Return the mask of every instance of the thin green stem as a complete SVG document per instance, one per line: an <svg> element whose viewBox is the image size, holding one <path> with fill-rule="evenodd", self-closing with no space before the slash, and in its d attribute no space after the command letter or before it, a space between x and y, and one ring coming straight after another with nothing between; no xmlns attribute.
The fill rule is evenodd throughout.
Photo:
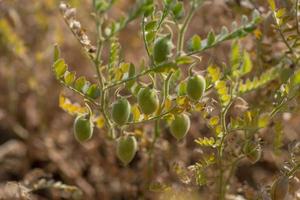
<svg viewBox="0 0 300 200"><path fill-rule="evenodd" d="M99 88L103 91L101 95L100 102L100 110L102 113L105 120L105 123L108 129L112 128L111 127L111 123L108 116L106 111L105 104L106 97L107 95L105 90L104 89L104 78L102 73L100 69L101 63L101 57L103 48L102 29L102 23L101 16L97 15L96 17L96 21L97 39L97 50L95 59L93 60L96 71L97 76L98 80L98 84Z"/></svg>
<svg viewBox="0 0 300 200"><path fill-rule="evenodd" d="M107 90L116 86L120 85L129 81L134 80L138 78L148 74L154 71L156 69L154 68L150 68L134 76L124 79L120 81L115 82L103 88L105 89L102 90Z"/></svg>
<svg viewBox="0 0 300 200"><path fill-rule="evenodd" d="M179 32L177 44L177 54L180 56L181 55L183 51L184 43L185 34L187 30L187 28L192 18L195 13L196 10L193 6L192 8L188 14L188 15L185 19L182 26L180 27L179 28L180 31Z"/></svg>
<svg viewBox="0 0 300 200"><path fill-rule="evenodd" d="M148 45L146 37L145 24L145 20L146 20L145 16L143 16L142 21L142 26L143 40L144 44L147 54L151 61L149 62L152 63L152 57L150 53L149 45Z"/></svg>
<svg viewBox="0 0 300 200"><path fill-rule="evenodd" d="M293 56L296 61L298 60L297 56L293 49L288 42L285 37L281 29L280 28L279 26L277 29L282 39L282 40Z"/></svg>
<svg viewBox="0 0 300 200"><path fill-rule="evenodd" d="M126 124L128 125L141 124L153 121L160 119L165 116L173 112L177 107L175 105L174 107L167 111L161 114L154 116L154 117L139 121L135 122L130 122Z"/></svg>
<svg viewBox="0 0 300 200"><path fill-rule="evenodd" d="M163 93L162 102L160 105L160 106L157 113L159 113L160 114L163 110L165 106L165 103L169 94L170 81L173 74L172 70L171 73L170 71L167 77L164 81Z"/></svg>
<svg viewBox="0 0 300 200"><path fill-rule="evenodd" d="M61 80L58 81L65 87L71 90L81 96L85 98L88 102L92 104L98 108L100 107L100 104L98 103L93 99L87 96L83 93L82 92L77 90L69 85L65 84L65 82Z"/></svg>

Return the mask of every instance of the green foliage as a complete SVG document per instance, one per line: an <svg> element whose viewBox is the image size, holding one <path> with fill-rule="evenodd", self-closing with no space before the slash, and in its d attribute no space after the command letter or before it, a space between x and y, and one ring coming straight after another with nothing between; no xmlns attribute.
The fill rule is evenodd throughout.
<svg viewBox="0 0 300 200"><path fill-rule="evenodd" d="M109 138L117 141L117 156L126 166L131 162L137 151L137 140L130 131L139 125L154 122L152 138L145 134L141 136L150 161L155 144L160 138L163 123L168 123L171 134L178 140L184 139L193 123L190 117L197 112L202 118L203 123L210 129L207 135L195 139L196 145L204 153L200 156L199 161L190 167L196 184L203 186L210 180L216 183L218 190L218 199L224 200L231 177L239 161L246 158L253 164L260 161L263 149L262 136L259 131L274 129L274 137L273 142L274 150L278 153L283 146L283 127L276 117L280 118L281 110L289 111L290 102L297 101L300 86L299 53L300 39L298 26L293 17L298 12L298 8L290 12L283 8L277 9L274 1L268 0L275 22L274 26L287 50L274 55L270 54L267 62L260 53L259 48L266 48L262 45L264 36L259 25L264 19L257 11L253 11L251 20L246 16L242 16L239 24L233 21L231 30L223 26L219 34L212 30L204 37L194 33L186 42L185 37L189 23L197 10L202 4L203 0L192 0L187 7L182 1L172 0L164 0L160 7L156 1L146 0L137 1L134 7L128 14L117 20L108 20L108 12L117 1L102 1L94 0L93 4L95 21L97 33L97 44L95 48L87 38L84 42L78 32L70 27L72 31L88 54L94 65L97 83L92 83L84 76L77 77L75 72L70 72L67 65L60 55L58 47L54 48L53 72L61 84L83 97L88 109L85 110L78 106L71 110L72 104L63 100L62 108L71 114L87 113L91 116L98 116L96 122L98 127L105 128ZM139 60L135 66L130 62L126 62L121 53L122 49L119 39L118 33L127 26L130 21L142 17L141 33L147 57ZM215 64L213 58L201 73L202 77L199 72L193 71L197 65L202 64L200 54L226 41L232 41L227 63ZM245 48L241 39L254 32L258 50ZM291 163L292 169L285 174L291 177L300 166L299 161ZM211 177L206 173L209 169L218 171ZM102 50L108 47L108 60ZM64 17L68 25L71 23L64 11ZM290 30L287 22L294 22ZM236 115L231 115L235 109L239 109ZM116 98L116 102L110 105Z"/></svg>

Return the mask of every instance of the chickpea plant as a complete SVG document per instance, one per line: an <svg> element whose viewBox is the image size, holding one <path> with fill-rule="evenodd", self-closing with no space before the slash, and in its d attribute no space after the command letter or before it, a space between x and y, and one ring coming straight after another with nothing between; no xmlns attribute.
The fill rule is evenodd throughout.
<svg viewBox="0 0 300 200"><path fill-rule="evenodd" d="M96 44L92 43L76 17L75 9L64 3L60 3L60 9L66 23L94 65L97 80L93 83L83 76L78 76L70 70L61 55L59 48L55 45L53 71L58 81L65 87L73 91L84 99L85 106L80 106L61 96L60 104L63 109L76 116L74 123L74 136L81 143L91 139L94 131L94 126L105 129L108 138L116 142L116 155L125 166L133 160L138 149L140 136L133 131L134 127L149 123L153 123L152 149L162 133L162 124L167 124L171 135L179 141L188 136L191 123L190 117L196 114L204 120L211 129L211 137L199 137L195 142L206 152L198 162L186 169L192 171L197 184L204 187L209 180L215 180L212 189L217 199L225 199L230 187L231 178L239 162L243 159L247 159L253 164L261 159L263 144L258 133L262 129L275 129L274 147L281 148L282 129L278 115L285 109L296 110L297 106L292 109L288 106L299 97L300 75L299 69L289 67L299 65L299 32L297 15L298 11L298 1L293 10L289 11L282 8L277 8L274 1L269 0L270 9L275 22L274 26L288 50L281 53L283 57L270 66L258 67L254 65L250 53L243 49L239 41L250 34L255 35L258 42L263 41L259 27L264 19L258 11L254 10L251 19L244 15L239 23L233 22L231 28L222 27L219 33L211 31L203 39L197 34L186 40L186 34L190 21L205 0L189 0L186 6L182 1L172 0L155 1L151 0L137 0L135 6L124 16L116 20L108 19L108 12L117 1L113 0L92 0L93 10L92 15L95 22ZM131 21L141 19L141 29L140 34L147 54L138 67L124 60L121 55L121 45L118 41L121 32ZM219 66L212 63L203 71L195 71L201 60L200 54L228 40L232 41L229 65ZM300 165L298 159L291 159L288 166L279 178L275 180L269 195L274 200L284 199L288 192L288 185ZM268 92L266 97L260 96L260 102L252 103L245 100L250 93L259 93L263 90ZM243 107L238 115L234 117L228 114L233 105ZM287 23L294 22L298 25L293 26L294 35L286 36ZM232 150L229 138L236 135L238 147ZM109 58L105 59L102 54L106 49L109 53ZM206 173L209 168L219 172L212 174ZM153 151L149 150L149 158L151 161ZM275 123L274 128L269 126L271 122ZM269 87L271 82L274 87Z"/></svg>

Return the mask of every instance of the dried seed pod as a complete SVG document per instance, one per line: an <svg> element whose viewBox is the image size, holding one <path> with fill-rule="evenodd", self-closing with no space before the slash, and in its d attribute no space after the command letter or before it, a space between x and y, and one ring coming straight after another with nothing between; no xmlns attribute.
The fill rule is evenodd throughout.
<svg viewBox="0 0 300 200"><path fill-rule="evenodd" d="M273 183L271 191L271 196L272 200L286 200L288 195L289 189L289 177L285 175L280 177Z"/></svg>

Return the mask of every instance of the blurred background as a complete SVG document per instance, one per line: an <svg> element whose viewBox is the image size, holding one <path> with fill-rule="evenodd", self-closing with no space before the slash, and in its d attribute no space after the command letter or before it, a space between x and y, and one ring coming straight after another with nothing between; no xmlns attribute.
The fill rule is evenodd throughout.
<svg viewBox="0 0 300 200"><path fill-rule="evenodd" d="M72 125L74 118L59 108L59 94L63 92L74 101L80 102L80 98L60 86L53 76L51 69L54 44L59 44L62 54L71 69L81 75L85 75L92 78L93 70L92 65L76 39L72 34L65 23L59 11L59 0L0 0L0 198L4 199L21 197L25 199L70 199L82 196L86 199L155 199L161 189L170 186L179 190L186 188L184 182L173 169L172 164L177 163L185 167L195 163L199 154L195 149L194 139L199 137L199 129L204 133L208 128L198 118L194 119L190 136L183 142L175 145L175 140L167 136L159 141L155 156L155 170L150 181L154 182L152 190L146 187L147 173L147 159L144 152L140 151L129 167L123 167L116 158L114 143L106 139L103 130L96 129L93 139L82 145L75 141L72 130ZM187 38L196 33L200 35L206 35L213 27L218 33L222 26L230 26L232 21L240 19L242 14L248 14L256 6L265 11L266 6L263 0L251 5L252 1L234 0L230 1L220 0L214 0L204 4L192 21ZM145 53L141 36L138 31L140 27L140 18L130 24L121 34L120 40L123 50L125 60L138 64ZM280 156L275 163L273 158L266 154L261 163L240 173L240 182L251 181L271 180L278 171L276 163L284 161ZM94 25L91 15L91 0L69 0L69 4L77 8L77 17L94 43ZM204 57L202 69L212 60L219 65L227 61L230 42L224 44L206 53ZM134 0L120 0L111 13L111 17L120 16L134 4ZM287 128L288 136L286 140L290 141L298 138L297 129L298 120L287 116L291 122ZM253 35L243 41L244 47L251 51L254 47ZM184 199L200 199L194 192L196 187L189 187L191 192ZM32 192L28 191L27 186L39 188ZM251 170L255 170L255 176Z"/></svg>

